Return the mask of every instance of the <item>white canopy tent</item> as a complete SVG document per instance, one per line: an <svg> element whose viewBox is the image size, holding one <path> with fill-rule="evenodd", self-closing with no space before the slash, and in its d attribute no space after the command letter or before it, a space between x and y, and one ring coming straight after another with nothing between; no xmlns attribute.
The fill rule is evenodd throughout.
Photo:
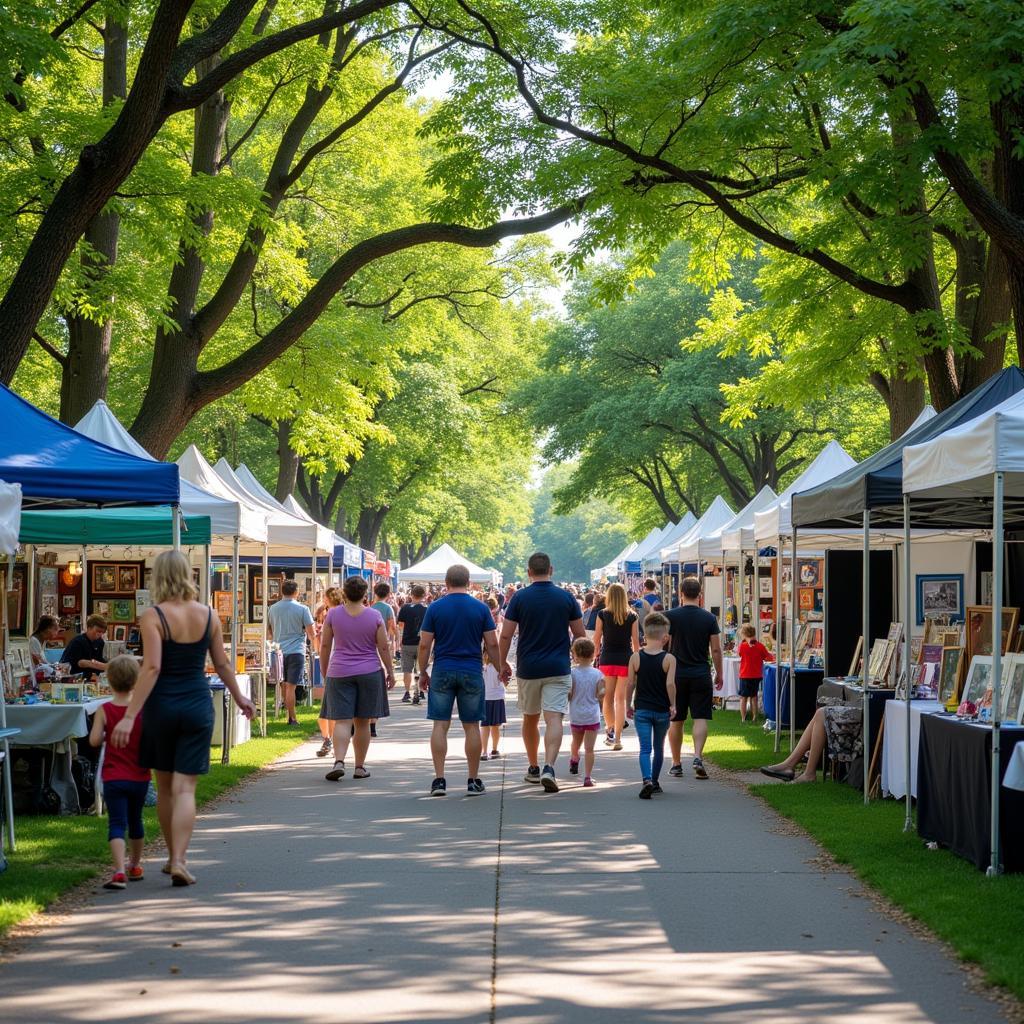
<svg viewBox="0 0 1024 1024"><path fill-rule="evenodd" d="M934 418L937 414L935 409L931 404L927 404L918 415L909 427L904 432L901 436L905 437L923 424Z"/></svg>
<svg viewBox="0 0 1024 1024"><path fill-rule="evenodd" d="M418 563L399 572L399 581L405 583L443 583L449 566L459 564L464 566L469 570L471 582L484 583L494 583L496 575L493 570L482 568L460 554L446 542Z"/></svg>
<svg viewBox="0 0 1024 1024"><path fill-rule="evenodd" d="M242 485L248 493L259 499L261 503L294 519L298 519L313 528L312 536L317 549L332 554L335 544L335 533L318 523L296 503L297 511L278 501L262 485L245 464L241 462L234 472L235 477ZM219 472L220 462L214 468Z"/></svg>
<svg viewBox="0 0 1024 1024"><path fill-rule="evenodd" d="M338 548L342 548L344 553L343 564L358 568L361 563L361 549L357 545L334 533L335 555ZM295 498L293 494L289 494L282 503L286 509L294 514L311 522L315 522Z"/></svg>
<svg viewBox="0 0 1024 1024"><path fill-rule="evenodd" d="M662 563L669 562L680 562L679 552L706 532L711 532L718 530L732 519L736 514L723 497L719 494L711 503L702 515L683 536L663 547L660 553Z"/></svg>
<svg viewBox="0 0 1024 1024"><path fill-rule="evenodd" d="M617 575L619 571L618 566L625 561L638 546L638 542L632 541L611 561L606 565L597 570L597 579Z"/></svg>
<svg viewBox="0 0 1024 1024"><path fill-rule="evenodd" d="M658 553L665 538L676 524L669 522L659 529L652 530L645 539L641 541L631 554L630 561L640 562L642 567L645 566L646 560L653 555Z"/></svg>
<svg viewBox="0 0 1024 1024"><path fill-rule="evenodd" d="M661 538L649 550L643 557L644 567L646 571L655 571L662 566L662 551L681 541L687 535L697 522L697 517L688 510L677 523L668 525Z"/></svg>
<svg viewBox="0 0 1024 1024"><path fill-rule="evenodd" d="M905 447L902 457L904 504L904 526L909 545L911 524L933 523L940 526L981 527L991 525L993 560L992 606L992 672L993 706L990 861L988 874L1000 874L1000 735L1003 722L1002 693L1002 628L1005 573L1005 525L1024 529L1024 392L1017 394L979 416L949 430L930 441ZM906 558L904 586L908 604L912 578L910 557ZM910 820L909 793L906 821Z"/></svg>
<svg viewBox="0 0 1024 1024"><path fill-rule="evenodd" d="M684 562L701 561L722 561L726 554L723 542L723 535L730 530L739 530L753 525L755 514L772 504L777 496L772 488L765 485L748 504L721 526L702 528L699 534L692 533L680 544L678 561Z"/></svg>

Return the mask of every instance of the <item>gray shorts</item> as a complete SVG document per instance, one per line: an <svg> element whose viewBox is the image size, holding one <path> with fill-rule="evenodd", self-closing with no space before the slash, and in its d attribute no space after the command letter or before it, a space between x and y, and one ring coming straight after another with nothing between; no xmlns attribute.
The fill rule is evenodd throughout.
<svg viewBox="0 0 1024 1024"><path fill-rule="evenodd" d="M401 650L401 671L404 673L412 673L417 671L418 649L418 645L402 645Z"/></svg>
<svg viewBox="0 0 1024 1024"><path fill-rule="evenodd" d="M385 676L382 671L345 677L327 677L320 717L331 721L355 719L386 718L389 714Z"/></svg>

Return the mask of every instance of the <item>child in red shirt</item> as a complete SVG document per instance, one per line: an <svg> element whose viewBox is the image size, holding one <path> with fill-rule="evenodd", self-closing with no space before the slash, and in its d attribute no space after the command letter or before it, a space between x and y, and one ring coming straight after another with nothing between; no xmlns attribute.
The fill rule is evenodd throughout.
<svg viewBox="0 0 1024 1024"><path fill-rule="evenodd" d="M747 624L740 627L739 632L741 639L737 649L740 658L739 675L740 713L742 723L747 720L748 701L751 712L751 720L756 723L758 715L758 692L762 679L764 663L773 661L773 656L763 644L756 640L756 631L753 625Z"/></svg>
<svg viewBox="0 0 1024 1024"><path fill-rule="evenodd" d="M103 885L105 889L124 890L128 880L141 881L144 876L141 860L144 842L143 810L150 780L150 770L139 766L139 748L143 715L136 716L128 745L119 749L107 744L102 769L103 793L108 810L108 834L114 869L111 879ZM134 658L122 655L110 660L106 672L107 681L114 692L114 698L96 712L89 739L92 746L100 746L122 719L127 709L140 670ZM129 863L126 871L126 831L129 839Z"/></svg>

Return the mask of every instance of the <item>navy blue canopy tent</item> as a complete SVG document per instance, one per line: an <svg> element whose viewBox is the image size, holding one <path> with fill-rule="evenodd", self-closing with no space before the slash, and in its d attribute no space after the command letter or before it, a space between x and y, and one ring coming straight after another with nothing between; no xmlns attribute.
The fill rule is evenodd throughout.
<svg viewBox="0 0 1024 1024"><path fill-rule="evenodd" d="M175 506L179 504L178 465L144 460L88 438L36 408L6 387L0 386L0 479L21 485L23 506L27 508L58 508L154 505Z"/></svg>
<svg viewBox="0 0 1024 1024"><path fill-rule="evenodd" d="M903 525L902 454L905 447L929 441L950 429L982 414L1024 389L1024 372L1016 366L1006 368L945 410L908 432L879 451L836 477L814 488L792 495L792 523L799 528L841 528L861 525L865 511L870 511L872 525ZM928 525L938 528L957 525L933 520Z"/></svg>

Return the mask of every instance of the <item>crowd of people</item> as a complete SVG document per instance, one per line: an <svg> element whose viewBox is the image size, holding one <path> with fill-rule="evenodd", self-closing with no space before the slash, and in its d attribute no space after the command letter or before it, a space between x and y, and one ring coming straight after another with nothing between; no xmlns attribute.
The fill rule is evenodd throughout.
<svg viewBox="0 0 1024 1024"><path fill-rule="evenodd" d="M722 653L717 618L700 606L701 586L698 578L683 579L678 600L665 611L653 580L632 601L624 586L614 582L602 593L556 584L550 557L538 551L527 562L527 582L494 592L472 588L467 567L449 566L443 587L416 585L398 596L383 582L373 587L356 575L327 590L314 615L296 599L296 586L286 581L269 617L268 631L284 652L284 702L289 722L295 723L296 689L305 682L305 644L315 645L323 681L320 757L334 756L326 780L369 779L368 757L378 722L390 715L389 693L397 687L396 662L404 684L402 703L426 704L433 772L429 795L446 795L449 731L456 714L462 729L469 796L485 794L480 761L501 756L501 732L507 721L506 690L514 678L526 761L524 780L551 794L559 791L558 765L569 716L569 775L594 788L596 742L603 729L606 746L621 751L623 733L631 720L639 741L640 799L649 800L660 793L667 738L671 754L668 775L681 777L684 722L692 720L693 776L708 779L703 757L715 688L722 687ZM171 550L156 558L152 587L155 604L139 618L145 648L141 671L134 659L118 658L104 666L116 696L96 718L91 741L108 745L103 777L111 812L109 832L114 868L109 889L142 878L142 806L151 770L157 777L159 821L169 854L164 869L176 887L195 884L186 857L195 818L195 781L208 770L213 718L205 667L208 658L242 712L251 718L255 706L240 692L211 609L197 600L187 559ZM88 629L80 641L79 664L99 662Z"/></svg>

